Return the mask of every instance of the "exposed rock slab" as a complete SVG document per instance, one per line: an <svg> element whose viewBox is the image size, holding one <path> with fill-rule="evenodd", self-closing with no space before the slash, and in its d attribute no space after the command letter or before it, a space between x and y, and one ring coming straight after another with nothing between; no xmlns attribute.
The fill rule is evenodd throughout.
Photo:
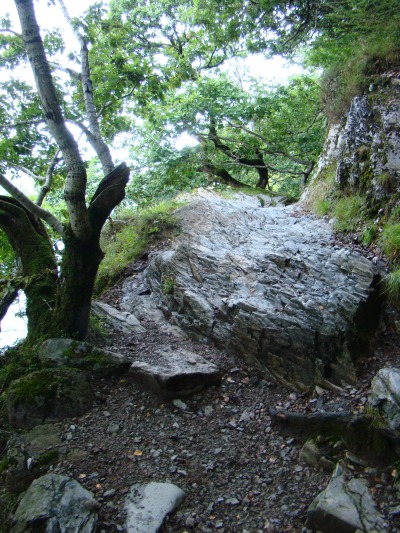
<svg viewBox="0 0 400 533"><path fill-rule="evenodd" d="M66 476L48 474L34 481L25 494L20 503L14 516L14 525L12 529L12 533L20 533L33 530L37 531L40 523L40 531L50 532L89 533L96 531L97 519L97 514L94 509L96 505L93 494L85 489L76 481Z"/></svg>
<svg viewBox="0 0 400 533"><path fill-rule="evenodd" d="M115 374L121 373L128 370L130 366L130 362L123 355L110 351L97 348L87 343L65 338L47 339L41 346L39 350L39 357L43 363L50 367L57 368L69 367L89 371L91 375L100 378Z"/></svg>
<svg viewBox="0 0 400 533"><path fill-rule="evenodd" d="M141 324L137 317L133 314L129 313L125 311L121 311L106 303L99 301L92 302L92 310L95 314L104 318L106 322L110 324L114 329L128 333L139 335L145 332L145 328Z"/></svg>
<svg viewBox="0 0 400 533"><path fill-rule="evenodd" d="M157 533L162 525L167 515L174 511L185 497L185 493L177 486L169 483L162 483L152 482L144 485L138 484L133 485L126 500L125 507L127 515L126 525L127 533Z"/></svg>
<svg viewBox="0 0 400 533"><path fill-rule="evenodd" d="M361 479L353 479L346 481L343 469L338 464L331 480L326 489L316 497L310 506L308 512L307 528L324 533L354 533L358 531L368 533L384 533L386 529L382 516L376 509L370 492L365 481Z"/></svg>
<svg viewBox="0 0 400 533"><path fill-rule="evenodd" d="M379 410L386 420L390 428L397 431L400 431L400 368L382 368L373 379L371 385L371 395L369 399L371 405Z"/></svg>
<svg viewBox="0 0 400 533"><path fill-rule="evenodd" d="M257 198L240 195L240 201L223 199L210 193L204 194L176 212L181 221L182 232L176 242L175 249L158 254L151 259L147 274L150 287L169 308L173 319L191 336L207 337L240 355L249 363L266 369L283 383L301 390L307 390L317 384L324 386L327 380L340 384L351 381L354 376L353 359L363 354L369 347L369 341L378 323L379 309L373 290L379 279L375 266L360 254L332 245L332 229L326 221L299 213L297 206L261 208ZM163 294L165 279L172 280L170 294Z"/></svg>
<svg viewBox="0 0 400 533"><path fill-rule="evenodd" d="M7 392L6 403L10 423L14 428L23 429L30 429L34 426L71 417L80 416L89 410L93 406L94 394L86 373L79 370L66 369L47 369L34 372L14 381Z"/></svg>
<svg viewBox="0 0 400 533"><path fill-rule="evenodd" d="M130 371L137 381L145 385L164 398L167 399L186 397L200 391L209 386L219 384L221 377L219 370L216 366L194 352L182 349L167 349L163 350L158 350L152 354L152 362L138 361L133 362Z"/></svg>

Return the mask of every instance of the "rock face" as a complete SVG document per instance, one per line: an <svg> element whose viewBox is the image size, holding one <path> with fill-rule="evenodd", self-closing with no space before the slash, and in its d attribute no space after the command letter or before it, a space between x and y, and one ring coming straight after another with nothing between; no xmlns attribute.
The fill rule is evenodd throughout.
<svg viewBox="0 0 400 533"><path fill-rule="evenodd" d="M76 481L66 476L48 474L34 481L25 494L20 503L14 516L14 525L12 529L12 533L20 533L28 531L61 532L78 533L91 533L96 531L97 519L97 514L94 510L96 503L91 493L85 489Z"/></svg>
<svg viewBox="0 0 400 533"><path fill-rule="evenodd" d="M35 426L47 422L57 421L70 417L80 416L91 408L94 399L94 395L86 373L75 369L47 369L37 371L27 375L13 382L7 393L6 402L10 424L15 428L22 429L30 429Z"/></svg>
<svg viewBox="0 0 400 533"><path fill-rule="evenodd" d="M379 410L386 420L390 428L397 431L400 431L400 368L382 368L373 379L371 385L371 395L369 400L371 405Z"/></svg>
<svg viewBox="0 0 400 533"><path fill-rule="evenodd" d="M362 193L367 193L369 203L390 199L398 189L400 181L400 137L398 125L400 120L400 80L388 74L382 76L380 82L371 86L368 94L354 98L347 116L342 124L332 124L325 145L324 153L319 163L319 173L329 166L334 168L337 183L342 187L349 187Z"/></svg>
<svg viewBox="0 0 400 533"><path fill-rule="evenodd" d="M65 338L47 339L41 346L39 350L39 359L47 366L57 368L67 367L76 368L88 371L92 376L100 378L115 374L121 373L129 369L130 363L125 357L120 354L94 347L87 343Z"/></svg>
<svg viewBox="0 0 400 533"><path fill-rule="evenodd" d="M317 496L310 506L308 512L307 528L324 533L353 533L357 531L369 533L382 533L386 531L383 519L376 509L365 480L359 479L352 479L346 483L343 469L338 465L327 488Z"/></svg>
<svg viewBox="0 0 400 533"><path fill-rule="evenodd" d="M175 213L181 218L182 232L177 240L175 249L153 256L148 269L147 280L153 292L159 295L170 311L172 319L191 336L206 337L243 357L247 363L263 368L282 382L300 390L308 390L316 384L324 385L327 380L338 383L351 381L354 372L353 360L365 351L379 319L379 306L373 290L380 278L373 264L359 254L331 245L332 230L325 221L298 213L296 206L279 206L263 208L257 198L240 194L231 200L221 198L211 193L204 193Z"/></svg>
<svg viewBox="0 0 400 533"><path fill-rule="evenodd" d="M133 362L130 373L134 376L136 380L144 384L161 396L166 399L186 397L202 390L208 386L218 384L221 378L219 370L216 366L193 352L181 349L175 350L168 349L160 350L152 356L156 359L151 363L137 361Z"/></svg>
<svg viewBox="0 0 400 533"><path fill-rule="evenodd" d="M162 525L166 516L174 511L185 497L185 493L177 486L169 483L162 483L152 482L145 485L137 484L132 486L125 504L125 508L127 515L126 528L128 533L157 533Z"/></svg>

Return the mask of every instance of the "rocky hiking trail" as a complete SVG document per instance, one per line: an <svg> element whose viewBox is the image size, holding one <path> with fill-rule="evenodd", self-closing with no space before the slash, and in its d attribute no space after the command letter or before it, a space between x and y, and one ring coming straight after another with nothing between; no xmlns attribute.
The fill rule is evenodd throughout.
<svg viewBox="0 0 400 533"><path fill-rule="evenodd" d="M203 389L196 379L187 386L178 379L156 393L145 388L143 375L137 369L116 377L94 379L95 404L85 415L45 426L61 455L50 471L72 477L93 493L99 518L98 531L143 531L126 527L126 498L133 484L173 483L186 493L176 512L165 519L161 532L306 532L313 522L307 522L309 505L330 483L334 467L339 460L349 478L364 480L375 503L378 519L362 509L360 531L400 531L398 464L376 464L345 449L341 435L319 439L318 445L303 448L307 438L275 423L273 413L285 411L305 414L350 412L357 415L367 410L372 378L381 367L396 367L400 348L397 336L381 325L375 345L365 343L365 326L356 327L347 309L356 308L355 297L362 301L363 317L375 318L368 308L370 285L376 283L376 266L357 252L337 246L328 224L292 206L287 208L264 205L271 199L245 198L240 208L249 213L245 235L240 233L237 215L225 208L236 209L234 200L225 200L206 194L197 201L225 204L217 221L235 251L229 262L223 254L225 241L210 228L211 221L205 202L199 207L205 217L201 221L193 208L185 219L177 244L167 242L131 265L125 278L105 294L95 311L103 316L108 333L102 347L124 355L133 363L138 361L158 367L161 355L188 353L195 359L196 354L219 369L218 381ZM263 251L271 238L266 222L269 217L282 237L282 244L272 243L272 263L277 266L277 282L263 278L271 270ZM310 330L320 324L320 337L313 336L314 356L318 360L325 349L329 354L315 366L307 355ZM348 339L357 338L365 352L362 358L351 360L352 346ZM255 309L254 294L262 301L271 286L274 302ZM327 521L323 531L356 531L345 525ZM187 234L191 235L202 255L196 256L188 245ZM263 319L271 329L269 338L258 326ZM345 364L351 383L340 382ZM265 371L270 355L265 349L271 345L271 374ZM215 247L211 250L202 233L210 235ZM330 345L347 354L342 362ZM249 264L259 255L264 268ZM212 268L204 262L205 257L221 266ZM308 263L301 258L300 247L309 255ZM280 245L290 260L280 260ZM358 486L353 489L363 501L363 489ZM217 276L221 271L226 278L223 288ZM304 308L311 310L308 316L295 314ZM284 348L294 356L286 363ZM343 289L335 301L334 294L339 284ZM181 387L182 395L173 394L174 386ZM166 279L171 280L172 290L166 290ZM277 327L284 329L280 339L276 335ZM312 256L304 242L314 247ZM301 245L294 240L293 234L300 236ZM330 267L321 273L320 263ZM255 315L257 326L249 321ZM248 355L257 351L258 359ZM244 271L247 281L239 277Z"/></svg>

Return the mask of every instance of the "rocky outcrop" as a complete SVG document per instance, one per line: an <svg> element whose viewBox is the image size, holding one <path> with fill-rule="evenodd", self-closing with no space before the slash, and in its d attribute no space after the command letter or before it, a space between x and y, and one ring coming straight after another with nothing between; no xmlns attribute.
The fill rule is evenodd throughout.
<svg viewBox="0 0 400 533"><path fill-rule="evenodd" d="M79 533L91 533L96 531L97 521L97 513L95 509L98 505L94 499L93 494L85 489L76 481L66 476L48 474L34 481L25 494L19 504L14 516L14 525L11 531L15 533L20 533L30 531L62 532Z"/></svg>
<svg viewBox="0 0 400 533"><path fill-rule="evenodd" d="M300 213L296 206L262 207L258 199L240 194L231 199L223 199L211 193L203 193L176 213L181 220L181 232L174 249L153 256L146 274L150 289L161 298L172 319L191 336L207 338L243 357L247 364L259 366L286 384L301 390L308 390L316 384L329 385L328 381L339 383L351 381L354 371L353 360L364 353L378 322L379 304L374 292L379 276L373 264L357 253L331 244L332 230L325 221ZM135 313L136 296L125 299L125 310Z"/></svg>
<svg viewBox="0 0 400 533"><path fill-rule="evenodd" d="M46 369L31 373L13 382L7 392L6 401L8 415L10 423L14 428L23 429L30 429L34 426L71 417L80 416L91 408L94 398L94 394L86 373L75 369Z"/></svg>
<svg viewBox="0 0 400 533"><path fill-rule="evenodd" d="M370 86L368 93L353 99L349 112L341 124L332 124L327 137L323 154L320 160L317 176L326 169L330 167L331 171L335 172L337 182L342 189L348 187L352 190L367 194L367 203L381 205L383 200L390 199L398 189L400 182L400 135L398 125L400 121L400 79L391 73L381 76L380 81Z"/></svg>
<svg viewBox="0 0 400 533"><path fill-rule="evenodd" d="M113 352L95 347L87 343L65 338L47 339L39 348L39 357L43 364L48 367L57 368L69 367L84 370L90 373L93 377L100 378L125 372L129 369L130 363L123 355Z"/></svg>

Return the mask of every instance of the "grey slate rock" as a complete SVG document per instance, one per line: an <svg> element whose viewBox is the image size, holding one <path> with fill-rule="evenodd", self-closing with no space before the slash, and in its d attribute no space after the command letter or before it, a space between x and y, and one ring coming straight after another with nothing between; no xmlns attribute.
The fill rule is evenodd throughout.
<svg viewBox="0 0 400 533"><path fill-rule="evenodd" d="M40 523L40 531L47 533L61 532L76 533L91 533L96 530L97 522L97 514L95 510L97 503L93 498L93 494L85 489L76 481L68 477L54 474L46 474L32 483L19 504L14 516L13 533L20 533L34 530L37 531Z"/></svg>
<svg viewBox="0 0 400 533"><path fill-rule="evenodd" d="M373 500L366 483L364 479L352 479L347 482L342 467L338 464L326 489L315 498L308 510L307 528L324 533L353 533L357 531L368 533L386 533L386 528L382 517L375 507Z"/></svg>
<svg viewBox="0 0 400 533"><path fill-rule="evenodd" d="M6 399L7 410L10 423L14 428L23 429L29 429L41 424L62 420L66 418L81 416L91 408L94 400L94 394L86 372L74 369L62 368L64 369L45 369L34 372L14 381L8 389Z"/></svg>
<svg viewBox="0 0 400 533"><path fill-rule="evenodd" d="M167 349L163 350L158 350L153 353L151 362L139 361L133 361L130 372L135 379L149 388L154 392L167 399L186 397L198 392L211 385L216 385L220 382L221 376L219 370L214 364L209 362L202 357L195 353L184 349Z"/></svg>
<svg viewBox="0 0 400 533"><path fill-rule="evenodd" d="M106 350L97 348L85 342L81 342L66 338L56 338L47 340L39 347L39 358L47 367L60 368L65 367L76 368L87 371L96 378L100 378L122 373L129 369L130 363L127 358L120 354Z"/></svg>
<svg viewBox="0 0 400 533"><path fill-rule="evenodd" d="M131 333L138 335L146 331L136 316L125 311L120 311L108 304L100 301L96 301L92 303L92 310L95 314L104 318L106 322L110 324L115 329L122 331L127 334Z"/></svg>
<svg viewBox="0 0 400 533"><path fill-rule="evenodd" d="M400 368L382 368L373 379L371 383L371 394L369 399L369 403L380 411L386 420L390 428L394 430L400 431Z"/></svg>
<svg viewBox="0 0 400 533"><path fill-rule="evenodd" d="M175 249L152 255L146 275L152 290L169 309L173 320L193 338L208 339L242 357L249 366L257 366L290 387L303 391L311 390L315 385L326 386L328 380L340 385L355 380L354 359L368 352L371 340L379 322L380 306L373 290L381 277L373 263L351 249L340 249L331 244L333 232L327 221L299 213L297 206L260 208L257 198L240 195L238 199L225 199L211 193L202 193L175 213L181 224L181 232L174 243ZM163 294L163 279L174 278L174 287L170 294ZM129 310L128 296L123 307Z"/></svg>
<svg viewBox="0 0 400 533"><path fill-rule="evenodd" d="M136 484L132 486L125 503L125 510L127 514L126 527L128 533L157 533L161 527L167 515L172 513L179 505L185 497L185 493L178 486L168 483L163 483L151 482L147 484Z"/></svg>

